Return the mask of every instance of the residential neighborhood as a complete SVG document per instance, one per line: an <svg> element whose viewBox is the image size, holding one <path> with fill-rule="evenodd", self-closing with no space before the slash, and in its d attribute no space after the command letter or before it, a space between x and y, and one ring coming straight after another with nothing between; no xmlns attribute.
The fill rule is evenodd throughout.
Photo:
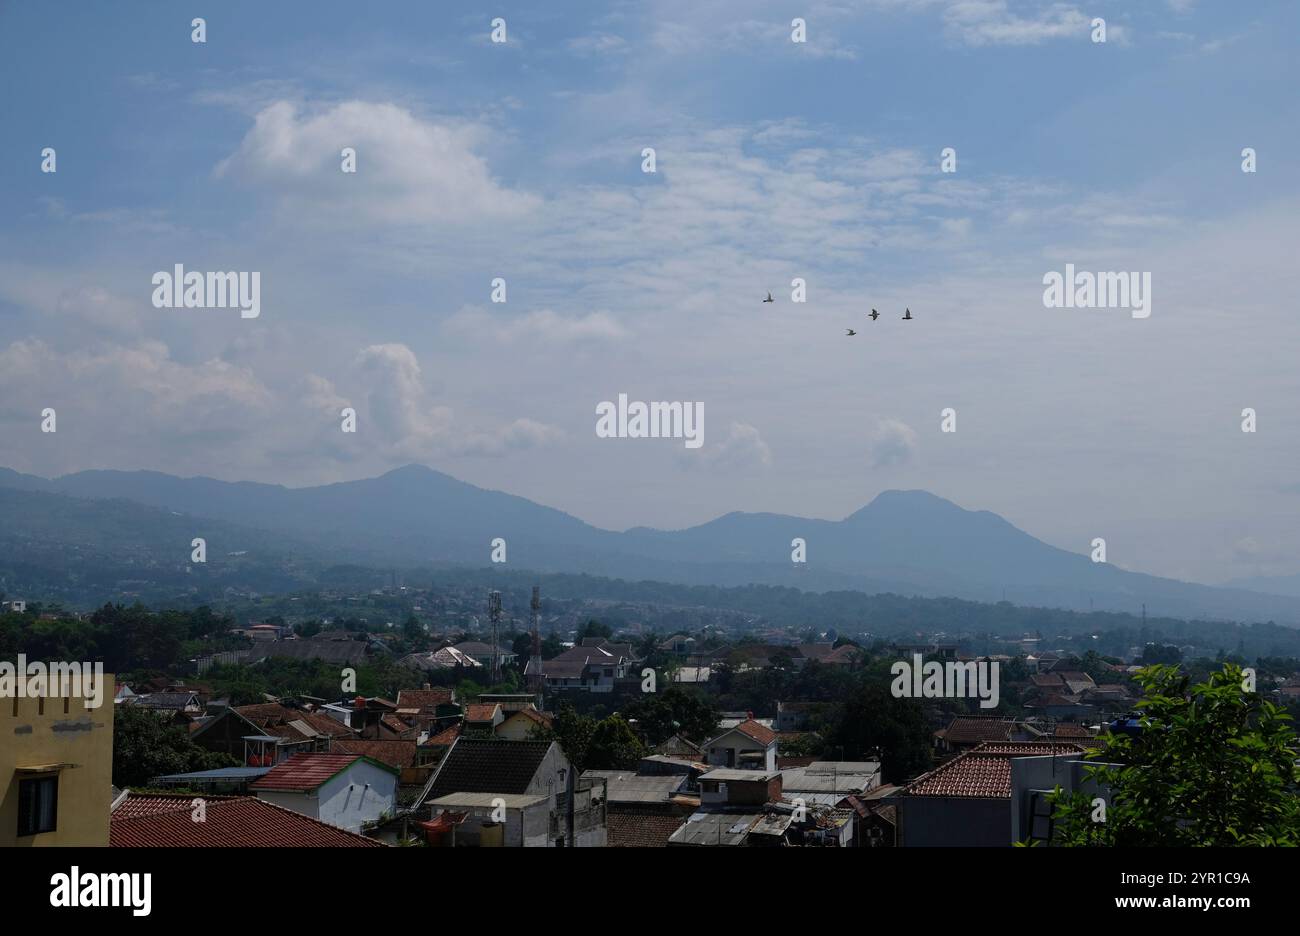
<svg viewBox="0 0 1300 936"><path fill-rule="evenodd" d="M109 703L89 711L82 699L25 700L6 713L23 745L0 747L7 843L200 847L210 844L433 847L786 847L895 848L1062 844L1061 796L1107 794L1093 770L1142 729L1143 677L1154 659L1182 658L1180 647L1149 644L1127 658L1072 649L1072 639L936 633L904 641L772 628L756 634L709 628L664 636L642 626L617 633L593 618L569 630L556 621L543 639L541 603L535 600L527 630L484 621L509 642L499 644L407 626L401 642L335 627L275 623L272 637L255 627L221 626L226 639L249 643L232 657L178 659L169 672L140 678L107 674ZM1001 677L994 712L975 697L912 698L891 689L890 670L912 659L937 667L995 666ZM1269 665L1256 694L1294 707L1300 670ZM327 692L328 673L337 672L341 689L353 679L352 661L383 684L381 692ZM271 687L306 680L310 690L270 692ZM453 666L426 665L445 651L455 651Z"/></svg>

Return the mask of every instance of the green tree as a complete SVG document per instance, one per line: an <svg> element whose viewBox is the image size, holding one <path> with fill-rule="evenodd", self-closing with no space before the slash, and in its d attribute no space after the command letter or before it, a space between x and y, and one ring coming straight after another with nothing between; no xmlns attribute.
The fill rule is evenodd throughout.
<svg viewBox="0 0 1300 936"><path fill-rule="evenodd" d="M584 639L588 638L609 639L613 634L612 628L593 619L588 621L578 629L575 640L580 645Z"/></svg>
<svg viewBox="0 0 1300 936"><path fill-rule="evenodd" d="M874 680L862 683L847 699L823 746L823 752L833 752L847 760L867 760L877 749L882 753L884 782L898 783L922 773L931 767L930 729L920 705L916 700L894 698L886 684Z"/></svg>
<svg viewBox="0 0 1300 936"><path fill-rule="evenodd" d="M674 686L661 693L647 694L626 706L624 712L627 718L636 721L638 729L650 745L658 745L676 733L695 741L704 741L716 732L720 717L718 710L705 696Z"/></svg>
<svg viewBox="0 0 1300 936"><path fill-rule="evenodd" d="M1181 662L1182 655L1178 647L1170 645L1166 646L1155 643L1147 643L1137 663L1144 664L1176 664Z"/></svg>
<svg viewBox="0 0 1300 936"><path fill-rule="evenodd" d="M580 772L586 767L588 752L597 723L594 719L578 714L570 702L562 702L558 708L551 728L535 727L529 736L536 740L553 740L559 743L563 752L575 769Z"/></svg>
<svg viewBox="0 0 1300 936"><path fill-rule="evenodd" d="M1138 735L1115 734L1104 750L1089 755L1107 761L1089 768L1090 778L1109 793L1103 822L1092 822L1092 792L1057 793L1057 829L1062 845L1164 846L1300 845L1300 799L1296 794L1298 746L1289 715L1254 692L1244 692L1242 668L1229 663L1204 682L1189 686L1189 678L1174 666L1153 665L1139 672L1136 678L1145 691Z"/></svg>
<svg viewBox="0 0 1300 936"><path fill-rule="evenodd" d="M121 704L114 712L113 741L113 783L120 787L136 787L144 785L152 778L161 775L240 765L239 761L229 755L208 751L192 742L185 728L168 721L155 712L142 707Z"/></svg>
<svg viewBox="0 0 1300 936"><path fill-rule="evenodd" d="M620 715L614 714L595 724L590 737L581 769L634 769L646 750L628 724Z"/></svg>

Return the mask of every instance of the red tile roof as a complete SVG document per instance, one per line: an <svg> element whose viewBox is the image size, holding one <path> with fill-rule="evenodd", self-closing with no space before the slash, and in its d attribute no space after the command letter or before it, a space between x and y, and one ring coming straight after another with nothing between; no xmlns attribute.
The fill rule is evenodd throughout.
<svg viewBox="0 0 1300 936"><path fill-rule="evenodd" d="M301 753L293 756L277 765L250 786L251 790L309 791L314 790L359 760L366 760L392 772L396 772L394 768L362 755L351 754Z"/></svg>
<svg viewBox="0 0 1300 936"><path fill-rule="evenodd" d="M950 745L957 744L974 745L986 741L1006 741L1015 725L1014 719L998 716L956 716L943 733L944 740Z"/></svg>
<svg viewBox="0 0 1300 936"><path fill-rule="evenodd" d="M455 724L436 735L428 739L423 746L427 746L450 745L459 737L461 730L460 724Z"/></svg>
<svg viewBox="0 0 1300 936"><path fill-rule="evenodd" d="M488 722L495 720L495 714L499 707L498 703L480 704L476 703L467 706L465 718L466 722Z"/></svg>
<svg viewBox="0 0 1300 936"><path fill-rule="evenodd" d="M212 798L207 799L205 822L194 822L189 807L133 816L124 816L114 813L110 821L110 845L114 847L203 847L384 847L382 843L252 797Z"/></svg>
<svg viewBox="0 0 1300 936"><path fill-rule="evenodd" d="M363 755L391 767L400 769L412 766L416 753L416 744L414 740L394 739L334 739L331 743L330 753L341 754Z"/></svg>
<svg viewBox="0 0 1300 936"><path fill-rule="evenodd" d="M233 711L254 724L265 734L295 740L323 735L331 737L339 737L353 735L351 730L328 715L292 708L276 703L268 703L234 707ZM308 735L292 724L295 720L301 722L315 733Z"/></svg>
<svg viewBox="0 0 1300 936"><path fill-rule="evenodd" d="M864 654L861 648L850 644L844 644L837 648L826 658L825 662L834 665L845 665L854 663L860 657Z"/></svg>
<svg viewBox="0 0 1300 936"><path fill-rule="evenodd" d="M1094 732L1085 726L1071 723L1060 723L1055 726L1053 733L1055 737L1062 738L1090 738L1094 737Z"/></svg>
<svg viewBox="0 0 1300 936"><path fill-rule="evenodd" d="M984 742L914 781L905 788L904 795L974 798L1009 798L1011 794L1011 758L1023 756L1080 755L1087 749L1075 743L1015 742Z"/></svg>
<svg viewBox="0 0 1300 936"><path fill-rule="evenodd" d="M432 688L415 690L409 689L399 690L396 701L399 708L413 707L424 710L436 710L437 706L451 704L453 693L452 688Z"/></svg>
<svg viewBox="0 0 1300 936"><path fill-rule="evenodd" d="M409 722L397 714L390 713L382 716L380 720L383 725L396 734L400 735L405 734L414 730L415 726L414 722Z"/></svg>
<svg viewBox="0 0 1300 936"><path fill-rule="evenodd" d="M1066 741L1037 740L1027 741L983 742L970 752L1012 757L1021 756L1041 756L1055 754L1072 754L1084 753L1075 740Z"/></svg>
<svg viewBox="0 0 1300 936"><path fill-rule="evenodd" d="M1056 692L1043 692L1038 698L1035 704L1039 707L1049 706L1058 707L1079 705L1079 699Z"/></svg>
<svg viewBox="0 0 1300 936"><path fill-rule="evenodd" d="M678 828L686 821L687 817L662 808L628 804L608 804L607 809L607 847L666 847L669 839Z"/></svg>
<svg viewBox="0 0 1300 936"><path fill-rule="evenodd" d="M737 725L735 729L760 744L768 745L776 741L777 736L774 731L761 723L751 718Z"/></svg>
<svg viewBox="0 0 1300 936"><path fill-rule="evenodd" d="M197 796L193 794L159 794L141 795L128 791L126 797L120 801L112 811L111 818L116 819L129 819L177 811L189 812L193 810L192 801L200 797L206 803L237 798L230 796Z"/></svg>

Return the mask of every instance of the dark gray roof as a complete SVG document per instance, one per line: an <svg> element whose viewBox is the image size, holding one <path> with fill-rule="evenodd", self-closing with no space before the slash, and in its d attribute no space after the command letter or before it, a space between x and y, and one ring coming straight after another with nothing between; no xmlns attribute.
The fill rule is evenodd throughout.
<svg viewBox="0 0 1300 936"><path fill-rule="evenodd" d="M254 647L250 658L258 660L270 657L303 660L320 659L332 664L358 664L365 661L367 652L367 644L361 641L345 640L286 640L270 642L265 647Z"/></svg>
<svg viewBox="0 0 1300 936"><path fill-rule="evenodd" d="M142 707L180 710L193 701L197 704L196 694L192 692L156 692L143 696L138 696L135 704Z"/></svg>
<svg viewBox="0 0 1300 936"><path fill-rule="evenodd" d="M755 825L764 819L766 812L744 812L700 810L688 817L669 839L669 845L728 846L742 845Z"/></svg>
<svg viewBox="0 0 1300 936"><path fill-rule="evenodd" d="M480 641L464 641L453 645L456 650L469 655L490 655L494 651L491 643ZM496 652L500 655L516 656L513 650L510 646L499 645Z"/></svg>
<svg viewBox="0 0 1300 936"><path fill-rule="evenodd" d="M606 781L607 801L611 803L668 803L673 795L680 791L686 780L686 776L682 774L667 774L643 776L632 770L613 770L593 769L582 772L582 779L602 779Z"/></svg>
<svg viewBox="0 0 1300 936"><path fill-rule="evenodd" d="M553 741L513 741L459 737L447 753L436 775L429 795L434 799L454 793L471 792L514 794L525 793L546 756Z"/></svg>
<svg viewBox="0 0 1300 936"><path fill-rule="evenodd" d="M232 780L255 779L270 771L271 767L226 767L200 771L163 775L152 779L156 781L207 780Z"/></svg>

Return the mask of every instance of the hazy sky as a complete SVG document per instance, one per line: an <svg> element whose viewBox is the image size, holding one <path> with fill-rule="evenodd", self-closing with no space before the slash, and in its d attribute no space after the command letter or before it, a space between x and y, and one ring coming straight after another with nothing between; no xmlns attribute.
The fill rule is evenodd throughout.
<svg viewBox="0 0 1300 936"><path fill-rule="evenodd" d="M0 465L48 476L89 468L139 468L298 485L368 476L413 461L548 504L605 527L693 525L734 509L841 518L888 488L924 488L973 509L991 509L1040 538L1079 553L1103 535L1112 563L1202 581L1300 571L1300 267L1297 256L1300 5L1290 2L1035 3L1016 0L685 0L606 4L279 3L0 4ZM704 402L704 444L595 437L595 406L618 397ZM1045 309L1042 276L1069 263L1082 270L1151 272L1152 316L1134 320L1126 309ZM154 309L151 276L179 264L196 271L260 271L261 317L243 320L236 309ZM358 433L340 431L341 407L357 408ZM191 42L191 17L207 18L207 43ZM491 17L505 17L508 42L490 42ZM357 173L340 172L341 148L356 149ZM807 280L807 303L791 303L791 278ZM40 432L42 408L56 408L58 432ZM490 302L492 278L507 280L508 302ZM794 16L807 20L807 43L789 41ZM939 431L944 407L957 409L957 433ZM1241 432L1242 408L1257 410L1258 432ZM1243 147L1257 150L1258 172L1241 172ZM1090 41L1095 16L1107 19L1107 43ZM57 173L40 172L43 148L56 149ZM943 148L956 148L957 172L940 172ZM642 148L656 149L657 173L642 172Z"/></svg>

